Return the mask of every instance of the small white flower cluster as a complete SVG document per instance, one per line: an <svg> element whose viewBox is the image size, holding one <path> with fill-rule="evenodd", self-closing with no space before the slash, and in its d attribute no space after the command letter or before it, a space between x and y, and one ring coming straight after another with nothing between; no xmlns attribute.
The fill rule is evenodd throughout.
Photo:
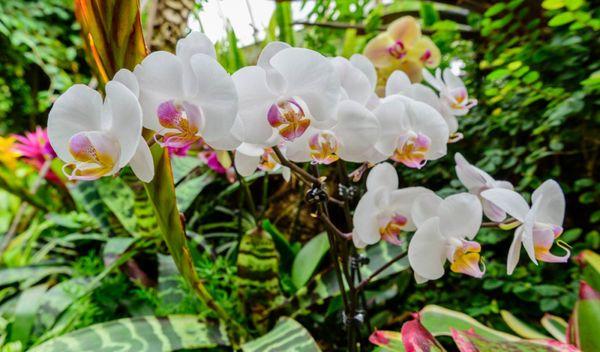
<svg viewBox="0 0 600 352"><path fill-rule="evenodd" d="M256 65L245 67L230 76L217 61L214 46L206 36L198 32L193 32L177 43L176 54L160 51L149 54L133 71L120 70L107 85L104 102L98 92L84 85L74 85L56 101L50 113L48 122L49 138L59 157L66 162L65 171L70 179L90 180L114 174L128 164L142 181L149 182L153 177L154 170L148 144L140 137L142 127L154 131L156 142L163 146L181 148L202 139L213 149L235 151L234 164L241 175L248 176L258 168L270 170L280 167L271 149L277 145L291 161L329 164L339 159L353 162L367 162L373 164L390 159L412 168L422 168L428 160L434 160L446 155L449 136L458 129L454 116L466 113L470 107L462 81L448 71L444 71L444 80L434 78L425 70L424 74L439 96L432 89L419 84L412 85L401 71L396 72L388 84L386 97L381 99L375 94L377 75L373 63L363 56L327 58L312 50L292 47L282 42L269 43L263 50Z"/></svg>
<svg viewBox="0 0 600 352"><path fill-rule="evenodd" d="M565 246L566 255L556 256L549 252L555 240L561 235L565 208L565 198L560 186L554 180L548 180L533 192L531 209L521 195L515 192L510 182L494 180L490 175L467 162L460 154L455 154L456 172L460 181L470 192L456 194L443 199L430 190L422 187L413 187L398 189L398 178L394 167L386 162L373 167L367 178L367 191L361 199L354 214L354 230L352 234L355 245L361 247L375 243L382 239L394 244L400 244L399 235L403 232L415 232L408 246L408 258L418 283L438 279L444 275L444 265L448 260L452 271L482 278L486 268L481 269L481 245L474 240L482 224L482 215L499 224L506 219L507 213L513 217L508 226L517 227L508 255L507 272L512 273L519 259L521 244L533 262L566 262L571 254Z"/></svg>

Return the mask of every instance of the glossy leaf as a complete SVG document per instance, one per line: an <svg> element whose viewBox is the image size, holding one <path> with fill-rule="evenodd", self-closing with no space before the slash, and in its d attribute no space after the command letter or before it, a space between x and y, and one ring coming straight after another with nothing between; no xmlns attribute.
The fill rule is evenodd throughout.
<svg viewBox="0 0 600 352"><path fill-rule="evenodd" d="M584 352L600 350L600 335L598 332L598 326L600 326L600 293L593 288L584 281L580 281L580 285L579 300L577 301L568 325L568 342L580 348Z"/></svg>
<svg viewBox="0 0 600 352"><path fill-rule="evenodd" d="M152 316L121 319L93 325L50 340L29 350L31 352L82 352L137 351L141 352L148 351L176 351L187 349L214 348L218 346L229 346L228 338L218 326L202 322L194 315L173 315L161 318Z"/></svg>
<svg viewBox="0 0 600 352"><path fill-rule="evenodd" d="M303 287L309 280L319 265L319 264L329 249L329 241L326 233L324 232L314 237L302 247L302 248L295 257L292 267L292 281L297 288Z"/></svg>
<svg viewBox="0 0 600 352"><path fill-rule="evenodd" d="M295 320L287 317L282 317L272 330L259 338L242 345L243 352L274 352L278 351L295 352L314 352L321 351L317 344L308 331L299 323Z"/></svg>
<svg viewBox="0 0 600 352"><path fill-rule="evenodd" d="M563 342L567 342L566 335L567 326L567 322L563 319L557 316L549 314L545 314L541 321L542 326L547 330L549 334L559 341Z"/></svg>
<svg viewBox="0 0 600 352"><path fill-rule="evenodd" d="M539 332L531 327L527 324L516 317L511 313L505 310L500 311L502 317L505 322L515 333L524 338L533 339L548 339L549 337Z"/></svg>

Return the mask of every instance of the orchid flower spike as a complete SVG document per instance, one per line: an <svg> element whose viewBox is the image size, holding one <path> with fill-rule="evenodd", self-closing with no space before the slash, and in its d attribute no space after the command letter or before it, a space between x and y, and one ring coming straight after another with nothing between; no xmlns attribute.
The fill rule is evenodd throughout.
<svg viewBox="0 0 600 352"><path fill-rule="evenodd" d="M373 111L379 121L381 128L380 138L374 148L382 155L411 168L422 168L428 160L436 160L447 154L447 142L449 134L448 126L440 114L432 107L424 103L403 96L396 95L383 99L380 105Z"/></svg>
<svg viewBox="0 0 600 352"><path fill-rule="evenodd" d="M442 76L442 71L438 68L435 73L435 78L427 69L423 69L423 75L427 83L428 83L439 92L441 106L444 116L449 119L449 116L462 116L467 114L477 103L477 99L469 99L467 90L464 84L460 78L453 74L449 68L443 69L443 79Z"/></svg>
<svg viewBox="0 0 600 352"><path fill-rule="evenodd" d="M354 225L352 236L355 247L363 248L367 245L376 243L382 239L395 245L401 245L400 233L408 231L414 231L416 227L411 215L411 209L415 200L425 194L429 194L434 192L422 187L413 187L398 189L398 177L396 171L390 163L383 163L374 167L370 172L367 178L367 191L360 200L356 208L353 219Z"/></svg>
<svg viewBox="0 0 600 352"><path fill-rule="evenodd" d="M481 247L479 243L473 241L481 225L482 219L482 205L476 196L466 193L456 194L443 199L431 192L416 199L411 214L417 229L409 244L408 251L409 262L415 273L415 278L419 283L440 278L444 273L444 265L446 261L450 262L451 271L479 278L483 276L485 271L480 268L480 255Z"/></svg>
<svg viewBox="0 0 600 352"><path fill-rule="evenodd" d="M232 75L239 97L239 121L236 125L236 133L243 142L268 147L276 145L283 141L292 141L303 135L310 126L324 128L332 125L341 91L339 81L332 62L315 51L301 48L293 48L283 42L271 42L263 49L256 66L244 67Z"/></svg>
<svg viewBox="0 0 600 352"><path fill-rule="evenodd" d="M56 100L49 114L48 121L48 136L51 145L60 159L67 162L63 170L70 180L93 180L103 176L113 175L129 163L134 173L144 182L149 182L154 177L154 169L149 147L141 137L142 123L142 112L135 95L124 85L116 81L111 81L106 84L106 94L104 103L100 94L87 86L79 84L72 86Z"/></svg>
<svg viewBox="0 0 600 352"><path fill-rule="evenodd" d="M430 106L440 113L448 126L449 132L451 134L455 133L458 129L458 122L455 116L450 114L444 113L447 111L442 108L442 103L440 99L433 89L422 84L418 83L412 83L409 77L404 71L396 70L391 74L386 83L385 90L385 96L387 97L397 95L404 96L424 103Z"/></svg>
<svg viewBox="0 0 600 352"><path fill-rule="evenodd" d="M507 268L507 274L512 274L519 260L521 244L522 244L531 260L537 265L538 261L557 263L567 263L571 250L559 244L566 252L563 256L557 256L551 253L550 249L555 241L563 232L562 226L565 212L565 197L558 183L553 180L547 180L533 192L531 209L524 198L515 191L499 188L482 191L481 196L494 204L522 223L515 231L514 238L508 253Z"/></svg>
<svg viewBox="0 0 600 352"><path fill-rule="evenodd" d="M491 220L498 223L503 221L506 217L506 212L486 199L481 197L481 193L486 190L498 188L510 190L514 189L511 183L507 181L496 181L487 173L469 163L460 153L455 153L455 159L456 165L455 169L458 177L462 184L468 189L470 193L478 196L482 204L484 214Z"/></svg>
<svg viewBox="0 0 600 352"><path fill-rule="evenodd" d="M217 61L213 45L205 35L199 32L191 32L188 36L178 41L176 49L176 55L163 51L152 52L135 68L134 73L139 83L139 100L142 107L145 127L156 132L155 138L162 146L180 148L192 144L201 138L215 150L234 150L240 143L231 133L238 109L238 97L231 77Z"/></svg>

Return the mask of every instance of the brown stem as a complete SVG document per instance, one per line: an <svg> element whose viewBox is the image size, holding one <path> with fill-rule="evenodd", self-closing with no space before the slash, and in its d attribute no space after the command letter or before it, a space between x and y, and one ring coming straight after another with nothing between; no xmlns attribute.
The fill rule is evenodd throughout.
<svg viewBox="0 0 600 352"><path fill-rule="evenodd" d="M345 233L340 230L339 229L331 220L325 213L320 212L319 217L323 222L326 228L330 231L335 234L339 237L345 240L349 240L353 237L351 233Z"/></svg>
<svg viewBox="0 0 600 352"><path fill-rule="evenodd" d="M320 179L310 174L300 167L286 158L278 147L275 146L272 148L279 160L282 165L288 167L302 179L307 183L311 184L310 183L319 185L322 183Z"/></svg>
<svg viewBox="0 0 600 352"><path fill-rule="evenodd" d="M379 268L368 277L361 282L356 288L359 291L363 289L370 281L378 275L380 274L392 265L399 260L403 258L408 254L406 253L401 253Z"/></svg>

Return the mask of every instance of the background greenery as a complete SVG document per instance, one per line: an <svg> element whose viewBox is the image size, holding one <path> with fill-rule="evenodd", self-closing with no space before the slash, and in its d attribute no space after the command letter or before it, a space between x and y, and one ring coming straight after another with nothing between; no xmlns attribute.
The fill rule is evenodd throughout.
<svg viewBox="0 0 600 352"><path fill-rule="evenodd" d="M497 178L508 180L526 194L550 177L559 181L568 198L564 240L572 246L574 258L582 249L600 249L600 185L598 181L600 145L600 117L598 113L600 83L598 7L585 0L462 2L459 8L443 2L398 1L391 5L376 5L366 0L340 1L318 0L304 3L311 11L304 26L293 26L290 2L277 2L266 40L283 40L328 54L349 56L362 50L366 42L388 23L405 13L422 18L423 29L443 51L442 68L461 61L470 93L480 104L459 121L465 139L449 147L450 155L418 171L400 169L402 186L423 184L445 195L462 189L455 176L452 154L459 152ZM16 350L88 325L124 317L184 313L210 314L179 279L162 243L150 210L134 181L112 179L67 190L47 184L37 195L47 207L30 207L16 237L3 255L0 279L0 331L6 350ZM486 276L480 281L451 273L440 280L417 287L407 271L372 284L367 292L372 326L398 328L406 312L415 311L429 303L463 311L499 329L507 329L498 312L506 309L534 326L546 312L567 318L576 300L579 271L575 264L537 266L524 261L510 278L505 272L505 260L512 232L485 229L480 234L487 266ZM19 133L45 123L50 103L73 83L92 81L70 0L5 0L0 2L0 134ZM243 264L237 251L243 233L255 226L249 214L236 208L244 201L239 185L211 172L195 157L174 160L179 208L185 213L196 269L220 303L230 312L248 311L239 295L252 294L236 274ZM307 241L322 231L310 217L310 207L302 206L301 192L274 176L265 179L260 173L249 181L257 199L261 199L267 179L269 183L262 207L273 225L269 229L281 259L277 266L282 285L274 301L293 296L303 283L293 275L294 256ZM343 337L331 333L332 327L340 328L341 301L334 299L310 301L311 310L300 309L297 318L324 347L343 345ZM0 185L0 234L7 231L25 191L34 180L36 171L24 163L15 170L0 170L5 180L13 174L24 176ZM256 60L257 47L238 48L234 31L230 29L226 41L217 44L220 62L231 72ZM315 250L317 266L315 273L329 267L323 250ZM40 311L18 302L38 298ZM252 319L250 315L236 314L241 320ZM305 308L300 297L293 304ZM201 2L192 11L203 11Z"/></svg>

